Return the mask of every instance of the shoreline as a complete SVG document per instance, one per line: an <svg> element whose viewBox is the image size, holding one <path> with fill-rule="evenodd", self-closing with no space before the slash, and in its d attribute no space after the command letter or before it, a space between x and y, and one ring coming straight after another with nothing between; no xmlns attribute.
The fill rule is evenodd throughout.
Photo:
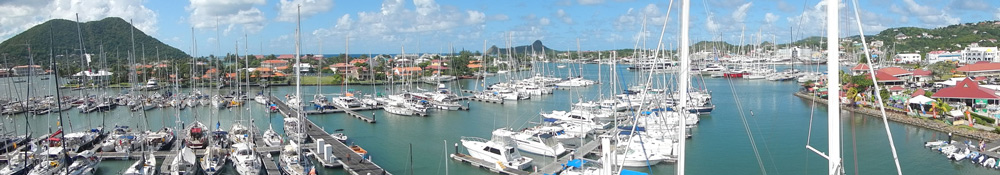
<svg viewBox="0 0 1000 175"><path fill-rule="evenodd" d="M896 111L886 110L886 114L888 120L900 123L919 127L947 133L951 133L957 136L981 140L985 140L989 142L993 142L1000 139L1000 134L987 131L977 130L970 130L965 128L961 128L936 121L907 115ZM862 114L875 118L880 118L881 114L880 110L861 107L850 107L845 105L841 105L841 110ZM818 103L827 104L827 100L823 98L819 98L800 92L796 92L794 95L806 100L814 100Z"/></svg>

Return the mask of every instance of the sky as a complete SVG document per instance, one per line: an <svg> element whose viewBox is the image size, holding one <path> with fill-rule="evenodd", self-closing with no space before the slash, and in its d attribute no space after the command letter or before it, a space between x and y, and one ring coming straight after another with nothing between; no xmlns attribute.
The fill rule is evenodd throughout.
<svg viewBox="0 0 1000 175"><path fill-rule="evenodd" d="M120 17L132 21L138 29L192 55L192 43L197 42L197 56L220 55L238 50L242 54L287 54L295 52L295 34L297 9L300 5L302 53L349 53L354 54L377 53L445 53L451 46L458 50L482 50L485 45L503 47L509 42L516 46L540 40L548 47L559 50L596 50L632 48L655 48L662 29L664 47L675 48L678 42L680 1L606 0L560 0L542 1L520 0L490 1L444 0L193 0L187 1L175 0L0 0L0 40L5 40L44 21L57 18L73 20L78 13L82 21L92 21L110 17ZM782 43L808 36L822 36L825 5L819 0L691 0L690 41L720 40L735 44L768 41ZM865 34L873 34L888 28L901 27L935 28L954 24L995 20L1000 20L1000 4L994 0L862 0L857 8ZM858 35L853 1L843 0L840 4L842 36Z"/></svg>

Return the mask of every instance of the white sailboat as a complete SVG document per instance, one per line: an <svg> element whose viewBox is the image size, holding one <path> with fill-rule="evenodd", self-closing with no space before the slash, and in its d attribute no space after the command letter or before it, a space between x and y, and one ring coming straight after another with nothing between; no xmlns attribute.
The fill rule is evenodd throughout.
<svg viewBox="0 0 1000 175"><path fill-rule="evenodd" d="M300 107L301 100L296 99L296 101L289 100L294 110L293 111L297 113L297 118L285 118L285 133L288 134L290 140L280 154L280 165L279 165L285 174L294 175L299 175L314 174L315 170L312 164L302 153L302 148L298 145L305 140L305 132L301 122L302 118L304 114ZM295 57L296 63L298 66L301 58L299 55L300 43L300 19L297 19L297 25L295 33L296 59ZM301 96L301 71L296 71L296 89L295 96L296 98ZM297 11L300 11L301 5L299 5ZM295 69L300 69L297 65ZM290 123L293 127L288 127Z"/></svg>

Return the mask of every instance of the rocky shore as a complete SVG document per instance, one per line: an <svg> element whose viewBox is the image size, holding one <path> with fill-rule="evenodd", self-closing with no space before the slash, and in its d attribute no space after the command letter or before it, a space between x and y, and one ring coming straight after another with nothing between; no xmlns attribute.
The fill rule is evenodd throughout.
<svg viewBox="0 0 1000 175"><path fill-rule="evenodd" d="M889 120L910 125L926 128L947 133L952 133L955 135L969 138L979 140L995 141L1000 139L1000 134L988 131L978 130L972 130L956 126L952 126L944 123L918 117L910 116L904 113L896 111L887 110L886 114ZM842 104L842 110L853 112L876 118L881 118L881 110L862 107L850 107ZM817 103L827 104L827 100L824 98L819 98L805 93L797 92L794 95L807 100L816 100Z"/></svg>

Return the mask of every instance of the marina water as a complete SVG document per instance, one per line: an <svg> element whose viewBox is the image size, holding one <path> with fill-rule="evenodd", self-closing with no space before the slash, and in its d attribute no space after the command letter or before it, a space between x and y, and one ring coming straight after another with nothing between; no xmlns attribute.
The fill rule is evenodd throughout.
<svg viewBox="0 0 1000 175"><path fill-rule="evenodd" d="M692 132L693 137L687 143L687 174L825 174L826 160L805 148L808 136L810 117L813 121L811 145L822 151L826 146L826 106L793 96L802 86L793 81L785 82L699 77L695 76L694 87L711 89L716 109L709 115L702 115L700 123ZM476 102L460 102L472 109L467 111L430 110L429 117L411 117L397 116L381 111L360 111L365 115L373 115L378 122L370 124L344 114L309 115L311 120L329 132L341 129L350 137L347 144L357 144L367 150L375 163L395 174L446 174L491 174L491 172L446 158L457 149L455 145L462 136L489 138L491 131L499 127L522 128L532 126L540 121L540 113L555 110L568 110L571 104L580 99L591 100L600 95L611 96L607 65L554 63L542 64L548 74L564 78L570 70L575 76L581 65L586 79L598 80L598 66L603 66L602 86L595 85L567 90L558 90L552 95L533 97L529 100L505 104L495 104ZM845 170L848 174L894 174L895 170L881 119L868 116L853 115L846 112L842 115ZM927 129L890 122L903 171L907 174L995 174L999 172L965 162L955 163L924 147L922 142L947 138L947 134ZM77 131L103 124L109 129L116 125L142 126L148 123L149 127L174 126L176 108L159 108L145 112L146 120L142 120L140 113L118 108L110 112L83 114L74 109L63 113L65 127ZM194 120L195 112L201 122L214 128L217 123L226 130L239 115L238 108L218 110L203 106L179 111L181 120L188 124ZM26 119L34 138L54 131L58 120L58 113L29 117L20 114L4 119L5 129L17 129L17 133L23 133ZM31 82L36 85L28 90L27 83L12 84L8 79L0 79L0 86L9 89L0 91L6 98L15 93L23 99L27 90L34 96L54 94L52 88L57 87L49 80L41 81L36 76ZM271 124L280 134L282 125L281 114L265 114L262 105L247 101L252 107L252 117L244 110L244 115L254 120L256 126L264 130ZM98 174L118 174L134 161L106 160L99 165ZM327 94L342 93L345 87L338 85L321 86L302 86L303 96L308 101L315 92ZM757 145L764 170L759 166L736 103L742 103L747 122ZM652 174L674 174L674 164L660 164L649 168L629 168ZM454 90L481 88L482 82L473 80L461 80L445 84ZM351 85L345 88L368 93L378 92L385 94L389 86ZM275 86L267 90L281 99L286 94L294 94L294 86ZM645 73L624 71L625 65L619 65L618 75L623 83L634 82L636 74ZM82 91L94 95L102 93L114 94L123 93L122 89L91 89ZM534 159L537 166L552 162L552 158L526 154ZM319 174L345 174L341 169L320 169ZM487 85L502 79L503 74L486 78ZM82 92L63 89L63 95L77 96ZM433 89L435 85L417 84L420 89ZM795 68L809 71L818 67L800 66ZM225 174L236 174L230 165ZM655 74L669 78L656 78L670 80L671 74ZM234 89L224 88L221 93L228 93ZM563 69L556 69L559 64L568 65ZM206 87L202 92L216 92ZM192 89L180 89L184 94ZM734 94L739 96L740 101L736 102ZM458 150L465 153L465 149L459 146ZM261 91L257 86L253 92Z"/></svg>

